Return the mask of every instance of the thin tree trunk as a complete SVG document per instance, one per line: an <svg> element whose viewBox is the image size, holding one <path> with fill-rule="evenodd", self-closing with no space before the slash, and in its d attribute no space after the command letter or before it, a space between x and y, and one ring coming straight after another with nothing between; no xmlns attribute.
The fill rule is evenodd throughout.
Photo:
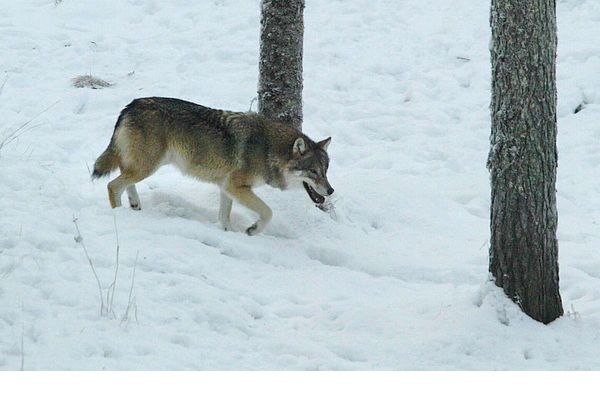
<svg viewBox="0 0 600 400"><path fill-rule="evenodd" d="M304 0L262 0L261 35L260 46L258 98L259 113L271 119L285 123L301 130L302 124L302 90L303 86L302 73L303 33L303 18Z"/></svg>
<svg viewBox="0 0 600 400"><path fill-rule="evenodd" d="M555 66L557 42L556 29L556 0L492 0L491 13L492 42L491 53L492 72L491 131L491 148L487 164L491 174L491 230L489 268L497 285L531 317L544 323L549 323L564 313L559 292L556 195L555 191L557 160L556 137L556 81Z"/></svg>

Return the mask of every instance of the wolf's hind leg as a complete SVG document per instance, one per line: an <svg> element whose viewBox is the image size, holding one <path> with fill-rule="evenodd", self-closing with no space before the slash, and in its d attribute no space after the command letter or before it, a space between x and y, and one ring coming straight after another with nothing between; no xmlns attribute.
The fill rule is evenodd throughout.
<svg viewBox="0 0 600 400"><path fill-rule="evenodd" d="M137 210L141 210L141 206L139 197L135 184L131 184L126 190L128 195L129 202L132 209Z"/></svg>
<svg viewBox="0 0 600 400"><path fill-rule="evenodd" d="M241 204L258 214L259 218L253 225L246 229L246 233L251 236L261 233L272 218L272 212L268 205L263 201L253 192L249 186L236 186L229 184L227 188L227 193L235 199Z"/></svg>
<svg viewBox="0 0 600 400"><path fill-rule="evenodd" d="M230 231L232 230L230 222L230 215L232 207L232 201L230 197L226 194L224 190L221 190L220 195L219 221L221 228L226 231Z"/></svg>
<svg viewBox="0 0 600 400"><path fill-rule="evenodd" d="M109 200L112 208L120 207L122 204L121 199L123 192L127 189L128 194L132 208L136 209L133 205L137 203L138 210L139 208L139 197L135 188L134 184L140 181L146 177L145 175L125 170L122 174L110 182L109 181L108 188ZM138 201L132 203L132 199Z"/></svg>

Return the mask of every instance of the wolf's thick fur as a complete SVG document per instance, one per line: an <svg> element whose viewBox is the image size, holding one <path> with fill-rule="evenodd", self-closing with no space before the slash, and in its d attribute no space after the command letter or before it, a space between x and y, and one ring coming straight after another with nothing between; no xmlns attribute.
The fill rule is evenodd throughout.
<svg viewBox="0 0 600 400"><path fill-rule="evenodd" d="M221 191L219 221L224 230L231 230L229 218L233 199L260 215L258 221L245 231L250 235L260 233L273 216L271 210L251 189L263 183L283 190L296 183L303 183L313 202L322 202L324 197L334 192L326 177L329 161L326 150L331 138L316 143L302 133L290 127L267 119L254 113L242 113L217 110L178 99L152 97L136 99L123 109L116 123L113 135L107 148L96 161L92 177L97 178L107 175L118 167L122 174L108 184L109 201L113 208L121 206L121 195L126 189L132 209L140 209L140 203L135 184L151 175L162 165L173 164L186 174L218 185Z"/></svg>

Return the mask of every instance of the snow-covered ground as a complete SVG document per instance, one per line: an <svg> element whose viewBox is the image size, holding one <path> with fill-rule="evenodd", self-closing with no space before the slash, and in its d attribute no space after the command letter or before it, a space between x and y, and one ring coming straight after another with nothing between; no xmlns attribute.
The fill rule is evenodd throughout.
<svg viewBox="0 0 600 400"><path fill-rule="evenodd" d="M335 220L313 207L305 192L282 192L265 186L257 191L274 210L274 219L260 237L222 231L217 227L218 189L195 181L167 167L138 185L143 211L109 208L105 180L90 182L88 170L107 144L118 113L132 98L157 95L182 98L217 108L247 110L256 94L260 8L258 0L131 0L107 1L1 0L0 19L0 139L18 135L0 149L0 369L67 370L128 369L417 369L600 369L600 43L600 3L596 0L558 0L559 171L558 189L561 291L566 315L546 327L526 317L487 278L489 183L485 163L489 142L489 0L307 0L305 13L304 130L315 139L333 136L329 177L336 190ZM101 284L105 304L115 278L117 242L119 253L111 315L101 316L99 290L82 245L86 247ZM73 88L71 78L88 73L115 84L106 89ZM234 204L233 223L239 230L253 222L254 215ZM83 240L76 241L75 217ZM575 115L573 110L583 101L585 108Z"/></svg>

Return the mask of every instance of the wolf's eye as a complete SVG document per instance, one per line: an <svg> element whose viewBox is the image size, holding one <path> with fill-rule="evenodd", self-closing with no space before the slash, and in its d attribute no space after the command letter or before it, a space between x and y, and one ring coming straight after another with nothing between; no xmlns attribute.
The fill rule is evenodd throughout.
<svg viewBox="0 0 600 400"><path fill-rule="evenodd" d="M317 171L313 169L309 169L309 170L308 172L313 175L317 175Z"/></svg>

